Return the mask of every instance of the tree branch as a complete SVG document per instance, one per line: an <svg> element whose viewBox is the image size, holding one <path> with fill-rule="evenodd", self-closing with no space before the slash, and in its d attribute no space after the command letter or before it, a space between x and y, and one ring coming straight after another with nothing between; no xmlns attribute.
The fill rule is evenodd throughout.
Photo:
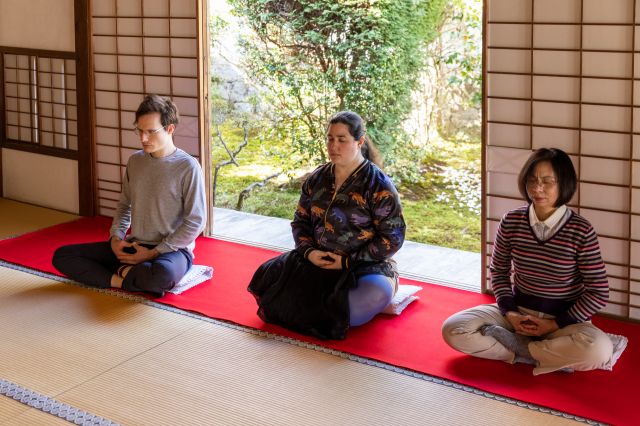
<svg viewBox="0 0 640 426"><path fill-rule="evenodd" d="M212 186L212 204L215 208L216 202L216 196L218 175L220 169L231 164L239 166L238 162L236 161L236 157L242 150L242 149L248 145L248 137L249 133L248 128L248 123L244 120L242 124L244 133L242 143L233 151L231 151L224 140L224 139L218 125L216 125L216 131L218 139L221 143L229 156L228 160L221 161L214 166L214 172Z"/></svg>
<svg viewBox="0 0 640 426"><path fill-rule="evenodd" d="M279 176L283 172L279 172L271 175L267 177L261 181L252 183L246 188L240 192L236 208L238 211L242 210L244 200L249 196L251 191L258 187L262 187L270 180Z"/></svg>

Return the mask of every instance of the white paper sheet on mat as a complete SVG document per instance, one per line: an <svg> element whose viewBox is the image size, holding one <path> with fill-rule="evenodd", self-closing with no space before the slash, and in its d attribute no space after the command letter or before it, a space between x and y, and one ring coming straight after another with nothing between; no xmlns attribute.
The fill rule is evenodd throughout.
<svg viewBox="0 0 640 426"><path fill-rule="evenodd" d="M386 314L395 315L400 315L405 308L411 303L420 298L417 296L413 296L416 292L422 289L422 287L414 285L399 285L398 290L394 296L391 302L382 312Z"/></svg>
<svg viewBox="0 0 640 426"><path fill-rule="evenodd" d="M606 333L611 340L613 345L613 354L611 359L608 363L601 367L601 369L611 371L623 352L626 348L628 343L628 338L624 336Z"/></svg>
<svg viewBox="0 0 640 426"><path fill-rule="evenodd" d="M209 266L197 265L192 265L192 266L178 283L170 290L168 292L175 294L180 294L185 291L207 280L211 279L213 272L213 268Z"/></svg>

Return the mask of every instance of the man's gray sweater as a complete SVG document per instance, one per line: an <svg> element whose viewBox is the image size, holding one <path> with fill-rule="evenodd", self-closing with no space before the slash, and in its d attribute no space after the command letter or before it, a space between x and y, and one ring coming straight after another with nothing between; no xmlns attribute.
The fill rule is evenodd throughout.
<svg viewBox="0 0 640 426"><path fill-rule="evenodd" d="M174 153L166 157L156 158L141 151L134 153L129 159L123 181L122 193L109 235L123 239L130 226L131 232L127 240L146 244L157 245L156 248L161 254L185 248L192 254L196 237L203 231L206 221L206 199L202 171L197 161L181 149L177 149Z"/></svg>

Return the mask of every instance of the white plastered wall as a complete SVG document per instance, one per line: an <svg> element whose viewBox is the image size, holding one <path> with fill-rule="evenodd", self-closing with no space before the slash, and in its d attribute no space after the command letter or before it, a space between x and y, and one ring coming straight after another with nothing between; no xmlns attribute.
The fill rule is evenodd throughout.
<svg viewBox="0 0 640 426"><path fill-rule="evenodd" d="M0 5L0 45L25 48L49 50L75 51L74 18L74 0L1 0Z"/></svg>
<svg viewBox="0 0 640 426"><path fill-rule="evenodd" d="M78 178L76 161L6 149L2 149L3 193L5 197L71 212L78 213ZM74 0L1 0L0 5L0 45L4 46L46 50L75 51L74 12Z"/></svg>
<svg viewBox="0 0 640 426"><path fill-rule="evenodd" d="M79 209L77 192L78 184L77 164L75 160L53 157L8 149L2 149L3 191L5 197L16 200L69 212L77 213Z"/></svg>

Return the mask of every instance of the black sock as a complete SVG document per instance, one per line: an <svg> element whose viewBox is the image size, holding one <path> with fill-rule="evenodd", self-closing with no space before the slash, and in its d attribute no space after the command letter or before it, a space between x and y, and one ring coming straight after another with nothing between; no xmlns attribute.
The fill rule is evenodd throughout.
<svg viewBox="0 0 640 426"><path fill-rule="evenodd" d="M524 360L531 360L535 363L528 348L528 343L533 340L529 337L512 332L498 325L484 325L479 330L482 335L493 337L504 346L515 353L517 358L515 362L527 362Z"/></svg>
<svg viewBox="0 0 640 426"><path fill-rule="evenodd" d="M514 363L522 363L534 365L537 365L537 361L535 360L531 357L523 357L516 355L515 360L514 358Z"/></svg>

